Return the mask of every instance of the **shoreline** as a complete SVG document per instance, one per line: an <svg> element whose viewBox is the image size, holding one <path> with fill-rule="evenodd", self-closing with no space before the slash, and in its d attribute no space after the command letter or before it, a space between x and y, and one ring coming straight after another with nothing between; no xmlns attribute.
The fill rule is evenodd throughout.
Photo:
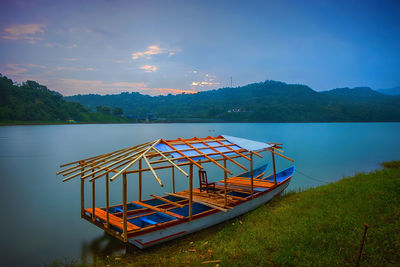
<svg viewBox="0 0 400 267"><path fill-rule="evenodd" d="M254 124L263 124L267 123L274 124L304 124L308 123L313 124L319 123L320 124L330 124L341 123L341 124L352 123L400 123L400 121L350 121L352 122L346 121L342 121L328 122L324 121L306 122L231 122L199 121L176 121L154 122L78 122L74 123L62 122L39 122L35 121L31 122L27 121L25 122L0 122L0 127L5 126L28 126L51 125L79 125L102 124L184 124L197 123L201 124L205 123L214 124L239 124L243 123Z"/></svg>
<svg viewBox="0 0 400 267"><path fill-rule="evenodd" d="M125 255L115 254L111 252L103 253L98 251L92 255L96 266L184 265L188 264L197 265L211 263L224 265L307 265L332 266L355 265L360 246L360 241L365 223L369 225L360 264L371 266L390 264L400 264L400 244L396 238L400 227L400 222L397 217L400 212L400 161L382 162L384 168L366 173L358 173L350 177L345 177L338 181L301 191L290 191L251 212L220 224L152 248L141 250L121 242L116 242L119 250L125 246L126 250ZM92 266L92 263L84 264L74 261L67 266Z"/></svg>

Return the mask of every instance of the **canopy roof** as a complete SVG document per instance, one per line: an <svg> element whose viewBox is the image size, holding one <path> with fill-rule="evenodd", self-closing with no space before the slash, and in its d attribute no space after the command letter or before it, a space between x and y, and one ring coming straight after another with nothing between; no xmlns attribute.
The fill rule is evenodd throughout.
<svg viewBox="0 0 400 267"><path fill-rule="evenodd" d="M162 187L163 184L154 170L168 168L176 168L187 177L190 176L180 167L186 165L193 164L200 168L203 168L200 163L207 162L213 163L228 173L232 174L232 172L217 162L221 160L228 160L247 171L248 169L233 159L239 157L251 160L248 156L252 153L260 157L258 153L267 150L272 152L271 147L278 145L273 143L265 143L224 135L212 137L184 139L180 138L173 140L167 140L161 139L135 146L100 155L61 165L60 167L65 169L57 173L67 177L62 181L67 181L76 177L83 179L89 178L93 181L112 172L111 182L123 173L132 173L146 171L151 171ZM145 161L148 168L142 168L142 159ZM139 162L137 169L131 168L138 162Z"/></svg>

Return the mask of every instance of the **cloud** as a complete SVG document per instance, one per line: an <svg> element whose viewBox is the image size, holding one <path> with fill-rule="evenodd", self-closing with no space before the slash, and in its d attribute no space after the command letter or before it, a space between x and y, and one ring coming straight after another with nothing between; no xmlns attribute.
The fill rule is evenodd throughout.
<svg viewBox="0 0 400 267"><path fill-rule="evenodd" d="M3 35L1 37L2 39L11 40L24 40L32 44L39 40L40 40L44 39L36 35L43 33L44 33L44 29L42 29L46 26L42 24L25 24L21 25L15 25L6 27L3 31Z"/></svg>
<svg viewBox="0 0 400 267"><path fill-rule="evenodd" d="M157 66L151 65L146 65L138 67L143 70L145 70L145 72L154 72L158 69Z"/></svg>
<svg viewBox="0 0 400 267"><path fill-rule="evenodd" d="M189 94L193 94L197 93L197 91L183 90L179 89L163 88L148 88L148 90L152 92L152 95L156 95L174 94L183 94L181 93Z"/></svg>
<svg viewBox="0 0 400 267"><path fill-rule="evenodd" d="M79 58L64 58L65 61L75 61L79 60Z"/></svg>
<svg viewBox="0 0 400 267"><path fill-rule="evenodd" d="M139 82L108 82L97 80L85 80L69 79L63 78L65 79L58 79L51 81L47 81L47 85L53 90L57 90L64 95L87 94L118 94L122 92L139 92L143 94L154 95L180 94L183 93L189 94L197 93L197 91L184 90L171 88L156 88L148 87L147 83Z"/></svg>
<svg viewBox="0 0 400 267"><path fill-rule="evenodd" d="M28 69L26 68L20 67L20 65L18 64L7 64L7 68L4 73L9 76L17 76L28 71Z"/></svg>
<svg viewBox="0 0 400 267"><path fill-rule="evenodd" d="M43 69L48 68L45 66L36 64L32 64L28 63L29 64L8 64L6 65L7 69L4 72L5 75L17 77L22 76L20 75L27 72L31 69L38 68Z"/></svg>
<svg viewBox="0 0 400 267"><path fill-rule="evenodd" d="M72 71L79 70L75 67L71 66L58 66L54 68L59 71L69 70Z"/></svg>
<svg viewBox="0 0 400 267"><path fill-rule="evenodd" d="M207 88L215 86L220 84L220 82L216 81L216 75L205 74L200 81L193 81L191 84L192 88L199 87L205 87ZM195 74L199 73L197 71L193 71L194 75Z"/></svg>
<svg viewBox="0 0 400 267"><path fill-rule="evenodd" d="M43 69L47 68L47 67L43 65L33 64L21 64L21 65L31 68L39 68Z"/></svg>
<svg viewBox="0 0 400 267"><path fill-rule="evenodd" d="M61 48L65 48L70 49L78 47L78 45L76 44L67 45L56 43L46 43L45 45L48 47L52 48L56 47Z"/></svg>
<svg viewBox="0 0 400 267"><path fill-rule="evenodd" d="M146 87L146 83L118 82L106 82L98 80L86 80L70 79L65 78L61 79L57 79L52 82L48 86L60 92L64 95L87 94L114 94L129 91L137 91L141 88Z"/></svg>
<svg viewBox="0 0 400 267"><path fill-rule="evenodd" d="M176 52L176 50L170 50L163 48L158 47L160 46L154 45L150 45L147 50L142 52L136 52L131 54L133 60L136 60L143 57L147 59L149 59L154 55L164 54L168 53L168 56L173 56Z"/></svg>
<svg viewBox="0 0 400 267"><path fill-rule="evenodd" d="M83 70L88 71L95 71L96 69L95 68L87 67L88 68L84 68Z"/></svg>

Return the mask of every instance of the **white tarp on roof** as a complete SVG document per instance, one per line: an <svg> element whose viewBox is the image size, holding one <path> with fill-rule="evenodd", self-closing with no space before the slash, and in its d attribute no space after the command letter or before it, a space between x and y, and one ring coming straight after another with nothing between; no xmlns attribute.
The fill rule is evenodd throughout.
<svg viewBox="0 0 400 267"><path fill-rule="evenodd" d="M225 139L249 151L256 151L258 150L268 148L273 146L266 143L250 140L242 138L234 137L226 135L222 135Z"/></svg>

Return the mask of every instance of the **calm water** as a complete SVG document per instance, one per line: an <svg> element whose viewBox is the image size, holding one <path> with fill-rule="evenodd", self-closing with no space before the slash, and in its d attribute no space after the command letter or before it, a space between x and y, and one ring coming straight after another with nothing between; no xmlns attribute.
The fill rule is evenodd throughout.
<svg viewBox="0 0 400 267"><path fill-rule="evenodd" d="M275 124L215 124L99 125L22 126L0 127L0 206L2 213L0 221L1 240L0 245L1 265L39 265L66 258L70 259L85 260L93 253L109 252L121 245L104 235L101 230L80 218L80 202L79 181L61 182L61 178L55 175L60 164L142 143L162 137L166 139L198 137L223 134L263 141L284 143L285 155L293 158L299 171L295 176L289 189L307 188L323 184L316 180L333 181L357 172L378 169L381 161L400 159L400 123L357 123ZM166 187L160 188L154 178L149 175L144 177L144 194L171 192L169 170L159 173ZM121 203L121 178L111 183L111 203ZM131 174L128 178L129 191L128 196L129 200L135 200L137 195L137 177ZM104 182L99 182L95 184L100 190L96 193L97 205L104 206ZM223 177L223 171L208 167L209 177L216 179ZM177 190L187 189L188 181L180 175L177 179ZM278 167L283 168L291 165L286 160L278 158ZM264 159L257 159L256 166L266 160L270 161L270 155L265 153ZM236 165L227 163L229 169L240 172Z"/></svg>

